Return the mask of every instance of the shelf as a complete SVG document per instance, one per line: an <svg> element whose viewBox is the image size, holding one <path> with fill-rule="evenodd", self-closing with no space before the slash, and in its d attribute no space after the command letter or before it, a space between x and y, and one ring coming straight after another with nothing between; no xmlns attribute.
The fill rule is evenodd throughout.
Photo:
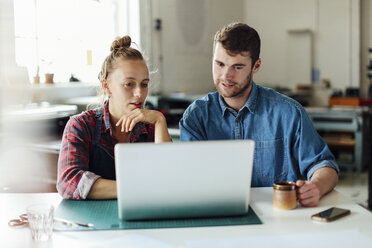
<svg viewBox="0 0 372 248"><path fill-rule="evenodd" d="M367 151L370 142L363 138L369 136L369 126L371 115L369 108L358 106L360 107L344 108L306 108L309 117L312 121L315 128L325 141L336 157L338 164L342 167L346 167L351 170L353 169L359 172L362 171L364 165L368 163L369 159L369 151ZM347 163L344 162L346 157Z"/></svg>
<svg viewBox="0 0 372 248"><path fill-rule="evenodd" d="M328 145L331 146L351 147L354 147L355 145L355 140L351 139L347 139L340 137L323 137L323 138Z"/></svg>

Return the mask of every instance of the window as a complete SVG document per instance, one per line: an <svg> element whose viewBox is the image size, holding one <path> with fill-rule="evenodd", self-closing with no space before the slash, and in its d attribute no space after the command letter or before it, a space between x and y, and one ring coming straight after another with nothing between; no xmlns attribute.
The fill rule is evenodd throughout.
<svg viewBox="0 0 372 248"><path fill-rule="evenodd" d="M98 82L97 76L104 58L109 54L109 48L111 43L116 36L127 34L131 25L138 28L139 24L128 18L123 18L123 14L131 12L133 16L133 8L130 12L127 7L132 7L134 3L127 4L117 0L14 0L15 23L16 61L18 65L27 67L30 79L39 72L40 78L45 73L54 73L54 82L68 82L71 74L85 82ZM134 11L135 15L139 16L139 11ZM124 21L131 21L130 25Z"/></svg>

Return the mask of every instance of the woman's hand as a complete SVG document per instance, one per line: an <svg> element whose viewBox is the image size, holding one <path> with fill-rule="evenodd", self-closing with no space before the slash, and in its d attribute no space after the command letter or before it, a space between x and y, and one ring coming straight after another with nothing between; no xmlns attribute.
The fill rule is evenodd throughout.
<svg viewBox="0 0 372 248"><path fill-rule="evenodd" d="M121 132L131 132L135 126L138 122L142 122L152 124L154 124L155 128L155 143L159 143L163 142L172 141L170 137L168 132L166 120L164 116L161 112L154 110L149 110L136 108L136 109L124 114L119 120L116 124L117 127L121 126Z"/></svg>
<svg viewBox="0 0 372 248"><path fill-rule="evenodd" d="M160 122L165 121L165 118L161 112L154 110L149 110L136 108L136 109L124 114L119 120L116 124L116 126L121 126L121 131L124 132L128 132L132 131L135 126L138 122L142 122L156 125L156 124Z"/></svg>

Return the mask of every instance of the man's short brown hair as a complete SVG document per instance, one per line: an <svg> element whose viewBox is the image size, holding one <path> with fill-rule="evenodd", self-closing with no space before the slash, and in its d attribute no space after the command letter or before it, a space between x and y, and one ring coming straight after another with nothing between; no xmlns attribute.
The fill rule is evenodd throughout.
<svg viewBox="0 0 372 248"><path fill-rule="evenodd" d="M223 47L224 48L233 54L237 54L245 52L249 52L252 60L252 67L257 60L258 60L260 52L260 38L256 30L252 28L246 24L240 23L232 23L220 29L215 35L214 40L214 48L215 50L216 43L220 42Z"/></svg>

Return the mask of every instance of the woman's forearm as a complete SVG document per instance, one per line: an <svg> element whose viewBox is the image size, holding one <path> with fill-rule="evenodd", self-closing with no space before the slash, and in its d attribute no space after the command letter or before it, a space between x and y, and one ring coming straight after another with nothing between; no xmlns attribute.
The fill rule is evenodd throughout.
<svg viewBox="0 0 372 248"><path fill-rule="evenodd" d="M100 178L96 180L96 181L92 186L90 191L87 197L89 199L116 199L117 197L117 193L116 182L115 180L111 180Z"/></svg>
<svg viewBox="0 0 372 248"><path fill-rule="evenodd" d="M155 138L154 142L157 143L168 142L172 142L172 140L169 134L165 117L161 114L161 115L157 121L155 123Z"/></svg>

